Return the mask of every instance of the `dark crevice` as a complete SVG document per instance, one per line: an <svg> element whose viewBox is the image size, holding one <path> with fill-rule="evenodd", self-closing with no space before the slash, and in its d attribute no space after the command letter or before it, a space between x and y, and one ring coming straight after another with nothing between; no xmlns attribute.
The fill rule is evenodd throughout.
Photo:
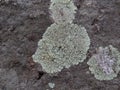
<svg viewBox="0 0 120 90"><path fill-rule="evenodd" d="M76 5L77 9L80 9L81 5Z"/></svg>
<svg viewBox="0 0 120 90"><path fill-rule="evenodd" d="M92 22L91 25L95 25L99 20L95 18Z"/></svg>
<svg viewBox="0 0 120 90"><path fill-rule="evenodd" d="M41 79L41 77L46 73L42 71L38 71L38 75L37 80Z"/></svg>

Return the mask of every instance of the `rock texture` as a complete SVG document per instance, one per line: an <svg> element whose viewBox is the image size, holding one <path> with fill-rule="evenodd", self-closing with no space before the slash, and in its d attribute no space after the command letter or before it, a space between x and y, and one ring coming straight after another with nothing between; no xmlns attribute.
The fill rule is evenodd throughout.
<svg viewBox="0 0 120 90"><path fill-rule="evenodd" d="M94 54L95 49L100 46L106 46L110 44L117 48L120 52L120 0L74 0L74 2L78 9L76 15L76 19L75 17L74 23L81 25L81 24L86 28L91 40L91 44L90 49L88 53L87 59L81 64L72 67L68 69L65 69L61 72L55 75L50 75L45 73L41 70L41 66L33 62L32 58L31 57L34 53L37 47L38 40L41 38L47 27L51 25L53 23L50 17L49 7L50 1L48 0L0 0L0 72L4 72L5 74L4 75L0 74L0 81L0 90L118 90L120 89L120 73L115 79L108 81L100 81L95 79L93 75L89 73L88 65L86 63L90 57ZM48 83L53 82L56 86L52 89L51 89L48 84ZM13 78L13 81L9 79ZM15 83L11 83L14 81Z"/></svg>

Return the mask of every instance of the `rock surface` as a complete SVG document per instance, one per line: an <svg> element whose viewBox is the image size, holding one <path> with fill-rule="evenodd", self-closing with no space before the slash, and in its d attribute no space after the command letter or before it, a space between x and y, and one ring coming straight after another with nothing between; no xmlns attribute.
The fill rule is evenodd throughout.
<svg viewBox="0 0 120 90"><path fill-rule="evenodd" d="M117 48L120 52L120 0L74 0L74 2L78 9L76 15L76 19L75 17L74 23L84 26L86 28L91 40L91 44L90 49L88 52L87 59L81 64L74 66L70 67L72 68L62 70L61 72L55 75L50 75L42 71L40 64L34 63L31 57L34 54L37 47L38 40L41 39L41 38L47 27L51 25L53 23L49 13L50 13L48 8L49 8L50 1L48 0L0 0L0 90L116 90L120 90L120 75L119 73L118 77L112 80L108 81L100 81L95 79L93 75L89 72L88 66L86 63L91 56L94 52L97 47L102 46L106 46L110 44ZM55 87L52 89L48 86L49 81L55 84Z"/></svg>

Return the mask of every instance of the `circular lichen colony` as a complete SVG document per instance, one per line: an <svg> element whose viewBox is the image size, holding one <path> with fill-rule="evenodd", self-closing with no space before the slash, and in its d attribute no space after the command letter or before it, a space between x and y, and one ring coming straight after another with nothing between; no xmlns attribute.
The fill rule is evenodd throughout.
<svg viewBox="0 0 120 90"><path fill-rule="evenodd" d="M118 72L119 74L120 68L120 52L115 48L111 45L107 46L109 47L102 48L104 47L99 47L99 49L98 49L96 54L92 56L88 62L87 63L89 66L89 70L90 68L91 73L93 73L96 79L101 80L110 80L114 78L115 77L117 77Z"/></svg>
<svg viewBox="0 0 120 90"><path fill-rule="evenodd" d="M73 15L77 12L75 10L77 9L72 1L66 4L65 2L65 4L61 3L59 3L51 4L49 9L51 10L51 16L55 22L56 23L66 22L67 23L72 23L73 19L74 21L75 15Z"/></svg>
<svg viewBox="0 0 120 90"><path fill-rule="evenodd" d="M85 28L77 25L75 24L71 24L67 23L59 24L59 25L54 23L54 24L51 25L44 34L43 37L43 39L39 41L37 50L35 54L33 56L34 61L40 63L45 71L49 73L52 73L60 71L65 67L65 68L69 68L72 65L78 64L79 62L83 62L86 57L87 50L89 49L90 41L90 40L87 33Z"/></svg>

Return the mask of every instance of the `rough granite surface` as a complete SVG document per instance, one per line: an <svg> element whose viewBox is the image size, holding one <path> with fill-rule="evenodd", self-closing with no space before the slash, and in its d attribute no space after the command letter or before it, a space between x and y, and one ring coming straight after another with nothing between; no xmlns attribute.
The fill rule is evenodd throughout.
<svg viewBox="0 0 120 90"><path fill-rule="evenodd" d="M41 38L47 27L51 25L53 22L50 16L48 7L49 9L50 0L0 0L0 90L120 90L120 72L118 75L115 79L108 81L102 81L96 80L92 74L90 72L88 68L87 62L90 57L94 54L96 48L100 46L106 46L110 44L117 48L120 52L120 0L74 0L74 2L78 9L76 15L74 22L75 23L79 25L83 25L86 28L91 40L91 43L90 48L87 55L87 59L82 63L78 65L73 66L68 69L64 69L59 73L52 75L46 73L42 71L40 64L38 64L34 63L31 57L35 52L37 47L38 40L41 39ZM48 84L50 83L54 83L55 84L54 88L50 88Z"/></svg>

